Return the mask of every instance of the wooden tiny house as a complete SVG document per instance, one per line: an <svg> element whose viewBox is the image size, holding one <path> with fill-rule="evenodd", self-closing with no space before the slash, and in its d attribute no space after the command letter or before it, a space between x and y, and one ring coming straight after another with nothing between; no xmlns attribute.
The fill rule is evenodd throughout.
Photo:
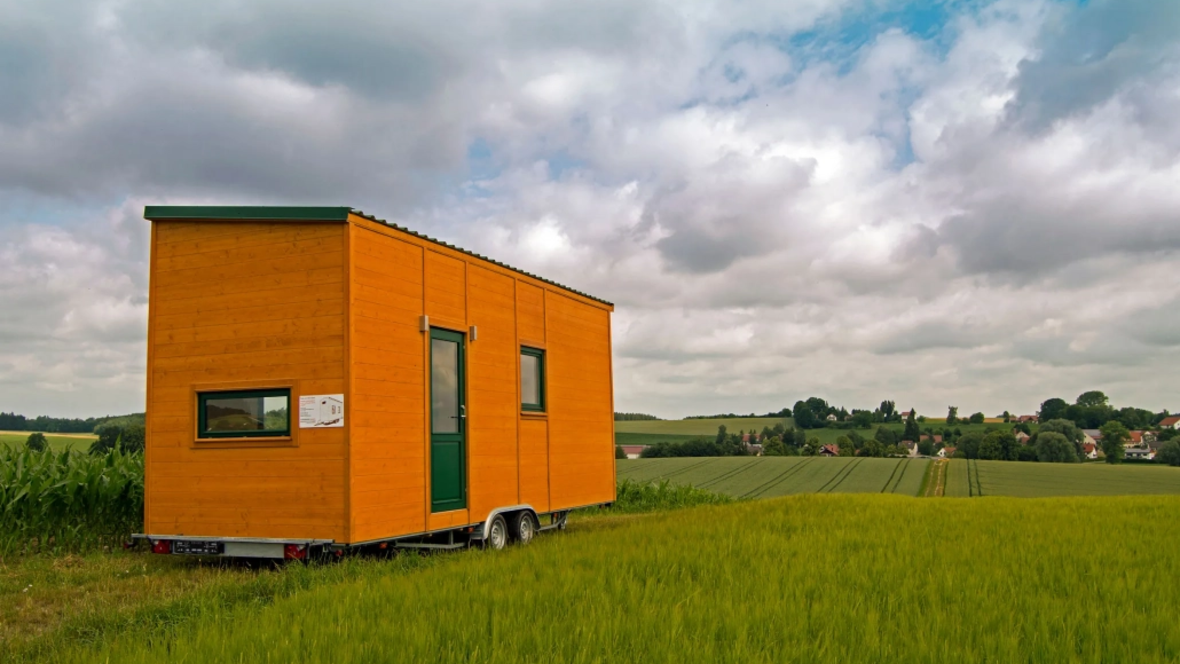
<svg viewBox="0 0 1180 664"><path fill-rule="evenodd" d="M171 551L273 556L272 544L285 542L340 547L378 541L414 542L431 533L470 533L478 541L492 536L493 521L514 531L522 514L559 525L568 509L613 502L615 487L610 321L612 304L346 208L205 207L148 206L144 216L152 222L148 350L145 537Z"/></svg>

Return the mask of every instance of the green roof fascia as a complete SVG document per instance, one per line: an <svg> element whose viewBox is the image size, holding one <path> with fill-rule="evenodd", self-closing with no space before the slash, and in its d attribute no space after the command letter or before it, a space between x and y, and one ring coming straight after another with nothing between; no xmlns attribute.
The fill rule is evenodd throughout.
<svg viewBox="0 0 1180 664"><path fill-rule="evenodd" d="M145 207L144 217L149 220L215 220L238 221L331 221L342 222L347 221L351 209L347 207L306 207L284 206L164 206L154 205Z"/></svg>

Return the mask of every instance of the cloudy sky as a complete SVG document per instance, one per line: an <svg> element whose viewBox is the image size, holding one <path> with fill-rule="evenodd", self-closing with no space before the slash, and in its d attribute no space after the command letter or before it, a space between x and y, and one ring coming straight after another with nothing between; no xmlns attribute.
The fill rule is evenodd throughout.
<svg viewBox="0 0 1180 664"><path fill-rule="evenodd" d="M1102 388L1117 404L1180 410L1180 5L1173 0L1019 1L916 3L864 0L756 0L409 2L266 0L0 0L0 410L74 417L143 409L148 227L141 217L144 204L314 204L355 206L615 302L616 406L668 417L708 412L776 410L813 394L852 408L890 399L923 412L1032 412L1043 399Z"/></svg>

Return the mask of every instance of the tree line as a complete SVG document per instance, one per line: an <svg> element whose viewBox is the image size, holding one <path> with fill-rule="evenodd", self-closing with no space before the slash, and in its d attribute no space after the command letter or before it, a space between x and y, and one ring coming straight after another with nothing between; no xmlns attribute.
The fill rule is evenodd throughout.
<svg viewBox="0 0 1180 664"><path fill-rule="evenodd" d="M144 413L118 416L110 416L86 418L58 418L46 416L39 416L31 418L12 412L0 412L0 430L7 431L27 431L51 433L94 433L97 427L105 423L113 421L137 420L142 423L144 417Z"/></svg>

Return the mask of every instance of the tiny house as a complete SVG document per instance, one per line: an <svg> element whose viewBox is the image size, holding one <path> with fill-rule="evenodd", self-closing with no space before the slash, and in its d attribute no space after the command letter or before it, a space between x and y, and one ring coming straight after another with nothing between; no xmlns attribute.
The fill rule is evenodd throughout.
<svg viewBox="0 0 1180 664"><path fill-rule="evenodd" d="M614 502L615 488L610 303L345 207L208 207L148 206L144 216L152 222L148 324L144 534L155 552L300 559L310 552L365 546L458 547L474 542L498 548L510 539L527 541L543 529L563 527L569 510Z"/></svg>

